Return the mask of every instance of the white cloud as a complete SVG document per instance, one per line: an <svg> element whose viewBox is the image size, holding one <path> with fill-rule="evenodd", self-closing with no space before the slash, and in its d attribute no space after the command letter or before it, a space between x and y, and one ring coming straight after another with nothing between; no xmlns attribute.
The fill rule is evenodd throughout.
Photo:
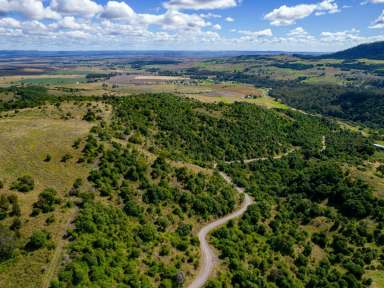
<svg viewBox="0 0 384 288"><path fill-rule="evenodd" d="M289 41L300 42L309 42L314 41L316 40L314 36L310 34L302 27L298 27L288 32L287 36L287 40Z"/></svg>
<svg viewBox="0 0 384 288"><path fill-rule="evenodd" d="M73 31L63 32L62 35L65 36L72 38L81 39L86 39L90 37L91 36L87 33L83 31L75 30Z"/></svg>
<svg viewBox="0 0 384 288"><path fill-rule="evenodd" d="M336 32L323 32L320 34L321 38L321 41L326 42L333 43L337 42L348 43L357 43L364 42L365 38L361 36L360 35L360 31L356 29L353 29L344 31Z"/></svg>
<svg viewBox="0 0 384 288"><path fill-rule="evenodd" d="M164 13L142 14L135 12L124 0L113 0L105 1L103 5L97 4L95 0L0 0L0 49L73 49L149 49L219 49L238 50L257 49L261 50L320 51L328 51L342 49L361 43L382 40L384 35L372 36L362 36L358 30L324 32L320 34L312 35L302 27L292 29L282 36L279 34L275 35L271 29L262 29L255 31L243 29L239 31L238 27L231 27L233 33L225 37L219 34L222 28L220 24L227 22L234 22L233 18L209 12L200 13L194 12L198 10L227 8L237 6L242 1L236 0L225 1L199 0L163 0L170 7ZM290 7L284 5L265 16L273 25L289 25L307 16L335 13L339 11L336 2L331 0L318 0L317 4L303 4ZM382 15L371 24L370 28L384 28L384 10ZM221 19L219 25L216 19Z"/></svg>
<svg viewBox="0 0 384 288"><path fill-rule="evenodd" d="M54 29L77 30L82 30L87 31L92 30L92 26L89 24L83 23L79 23L74 16L66 16L58 21L47 26L52 29Z"/></svg>
<svg viewBox="0 0 384 288"><path fill-rule="evenodd" d="M14 28L19 28L21 27L21 23L17 20L13 18L8 17L0 19L0 25L1 27Z"/></svg>
<svg viewBox="0 0 384 288"><path fill-rule="evenodd" d="M104 9L103 14L102 12L102 17L110 19L114 19L125 18L134 17L135 13L131 7L124 2L109 1Z"/></svg>
<svg viewBox="0 0 384 288"><path fill-rule="evenodd" d="M206 19L215 18L222 18L222 16L218 14L210 13L206 13L208 14L200 14L201 17Z"/></svg>
<svg viewBox="0 0 384 288"><path fill-rule="evenodd" d="M52 0L50 4L51 9L61 14L71 15L74 16L91 17L99 13L103 10L103 7L95 2L90 0Z"/></svg>
<svg viewBox="0 0 384 288"><path fill-rule="evenodd" d="M262 38L268 37L272 37L273 35L273 33L271 29L264 29L266 30L254 31L242 30L238 31L238 33L244 35L238 40L243 41L256 41Z"/></svg>
<svg viewBox="0 0 384 288"><path fill-rule="evenodd" d="M383 10L380 16L373 22L369 28L374 29L383 29L384 27L384 10Z"/></svg>
<svg viewBox="0 0 384 288"><path fill-rule="evenodd" d="M384 0L369 0L364 2L360 3L363 5L370 3L375 4L383 4L384 2Z"/></svg>
<svg viewBox="0 0 384 288"><path fill-rule="evenodd" d="M328 13L332 14L339 12L338 4L334 2L336 0L325 0L321 2L316 4L301 4L294 6L288 6L284 5L276 9L265 15L264 19L270 21L271 25L278 26L286 26L290 25L295 24L297 20L303 19L315 13L315 15L319 16Z"/></svg>
<svg viewBox="0 0 384 288"><path fill-rule="evenodd" d="M155 24L160 25L163 29L168 30L193 30L200 29L213 25L210 23L205 21L203 18L196 14L187 14L174 10L169 10L164 14L153 17L147 17L149 24Z"/></svg>
<svg viewBox="0 0 384 288"><path fill-rule="evenodd" d="M13 13L18 13L30 19L56 19L61 18L59 14L53 11L48 7L44 7L43 0L0 0L0 16L3 12L3 14L10 13L15 12Z"/></svg>
<svg viewBox="0 0 384 288"><path fill-rule="evenodd" d="M220 9L233 7L237 6L240 1L238 0L170 0L163 5L168 9L184 9L197 10L201 10Z"/></svg>

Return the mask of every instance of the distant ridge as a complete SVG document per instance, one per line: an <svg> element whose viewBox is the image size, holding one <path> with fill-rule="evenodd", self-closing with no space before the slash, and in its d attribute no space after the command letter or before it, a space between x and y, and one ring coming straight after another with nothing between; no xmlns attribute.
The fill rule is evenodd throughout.
<svg viewBox="0 0 384 288"><path fill-rule="evenodd" d="M199 58L222 57L251 56L260 56L283 55L290 55L294 54L303 55L310 55L314 56L322 53L310 52L296 52L274 51L197 51L186 51L168 50L159 51L161 50L136 51L132 50L122 51L107 51L109 50L101 51L58 51L16 50L0 50L0 58L48 57L89 57L93 58L108 57L112 58L131 57L168 57L166 58L178 57L182 58L184 57Z"/></svg>
<svg viewBox="0 0 384 288"><path fill-rule="evenodd" d="M363 58L379 60L384 60L384 41L380 41L382 42L377 42L364 44L342 51L331 54L323 55L322 58L348 59L356 59Z"/></svg>

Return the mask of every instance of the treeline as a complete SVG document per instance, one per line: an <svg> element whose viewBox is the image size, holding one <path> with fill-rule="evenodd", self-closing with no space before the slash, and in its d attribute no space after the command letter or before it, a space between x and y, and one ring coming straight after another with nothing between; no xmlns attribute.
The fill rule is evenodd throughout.
<svg viewBox="0 0 384 288"><path fill-rule="evenodd" d="M361 123L375 128L384 127L384 94L378 89L350 88L346 88L341 86L327 85L318 85L314 87L311 85L301 84L299 85L287 85L273 88L270 94L271 96L280 99L285 103L293 107L313 113L317 113L340 118Z"/></svg>
<svg viewBox="0 0 384 288"><path fill-rule="evenodd" d="M7 88L0 88L0 92L5 93L11 93L15 96L13 98L7 101L0 101L0 111L11 111L20 109L31 108L42 106L46 104L55 104L60 103L64 101L92 101L90 100L99 101L107 98L105 97L98 97L76 96L62 96L52 95L46 87L38 86L12 86Z"/></svg>
<svg viewBox="0 0 384 288"><path fill-rule="evenodd" d="M42 105L46 102L54 100L48 94L48 90L44 87L37 86L33 86L21 87L12 86L8 88L1 88L0 92L7 93L12 93L14 96L14 98L8 101L0 101L0 111L20 109Z"/></svg>
<svg viewBox="0 0 384 288"><path fill-rule="evenodd" d="M330 121L296 112L290 111L278 111L261 108L255 105L243 103L236 103L232 105L218 104L206 104L170 95L142 95L130 97L114 99L115 115L113 127L115 137L141 143L156 151L161 151L171 158L192 161L204 167L208 162L237 160L261 157L270 157L285 153L297 146L304 150L309 154L318 154L321 149L321 143L324 135L333 146L341 143L337 149L329 149L336 154L344 153L346 157L359 153L368 155L373 152L369 141L356 134L343 130Z"/></svg>
<svg viewBox="0 0 384 288"><path fill-rule="evenodd" d="M181 63L180 61L172 60L138 60L134 61L130 61L129 64L133 67L131 68L140 69L146 66L159 65L175 65Z"/></svg>
<svg viewBox="0 0 384 288"><path fill-rule="evenodd" d="M315 67L316 66L312 64L296 63L287 62L283 63L275 63L271 65L278 68L297 70L299 71L311 69Z"/></svg>
<svg viewBox="0 0 384 288"><path fill-rule="evenodd" d="M348 71L352 69L357 70L366 71L364 72L375 74L379 76L383 76L379 74L381 74L383 69L384 69L384 64L371 64L373 63L368 64L358 61L347 61L347 60L340 63L330 63L325 66L327 66L336 68L340 68L341 70Z"/></svg>

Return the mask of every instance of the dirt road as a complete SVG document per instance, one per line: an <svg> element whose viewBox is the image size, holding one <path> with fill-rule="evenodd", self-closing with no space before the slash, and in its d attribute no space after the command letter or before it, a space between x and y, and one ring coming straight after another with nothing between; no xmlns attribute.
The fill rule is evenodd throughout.
<svg viewBox="0 0 384 288"><path fill-rule="evenodd" d="M199 273L193 282L187 287L192 288L199 288L204 286L210 277L218 261L218 259L213 249L209 244L207 240L207 236L213 231L229 222L230 220L241 217L245 213L247 209L253 202L252 197L244 193L244 189L239 187L235 186L236 190L241 194L244 194L244 200L240 208L232 213L209 224L201 229L198 235L200 241L201 259L200 268ZM227 175L221 172L220 174L228 183L233 184L231 178Z"/></svg>

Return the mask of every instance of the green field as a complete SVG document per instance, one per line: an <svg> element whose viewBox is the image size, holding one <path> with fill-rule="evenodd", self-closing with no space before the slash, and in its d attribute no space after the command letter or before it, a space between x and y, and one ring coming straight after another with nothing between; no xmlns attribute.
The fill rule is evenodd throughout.
<svg viewBox="0 0 384 288"><path fill-rule="evenodd" d="M59 78L42 78L28 79L20 80L16 82L17 84L34 85L48 86L61 85L75 84L79 83L83 83L87 80L83 77L69 78L64 78L57 77Z"/></svg>

